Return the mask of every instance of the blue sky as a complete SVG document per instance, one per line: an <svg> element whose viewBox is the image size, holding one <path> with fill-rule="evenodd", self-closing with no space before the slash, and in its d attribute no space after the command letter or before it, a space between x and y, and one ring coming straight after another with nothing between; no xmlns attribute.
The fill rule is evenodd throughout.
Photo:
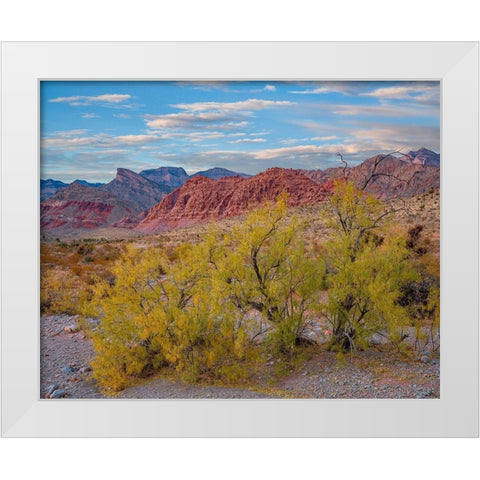
<svg viewBox="0 0 480 480"><path fill-rule="evenodd" d="M214 167L223 167L239 172L255 174L270 167L321 169L339 165L336 153L340 152L350 164L354 165L377 153L385 153L400 149L405 152L423 147L439 152L440 136L440 82L276 82L268 81L246 82L137 82L41 81L41 179L52 178L68 182L78 179L107 182L113 178L118 167L139 171L162 166L181 166L189 173Z"/></svg>

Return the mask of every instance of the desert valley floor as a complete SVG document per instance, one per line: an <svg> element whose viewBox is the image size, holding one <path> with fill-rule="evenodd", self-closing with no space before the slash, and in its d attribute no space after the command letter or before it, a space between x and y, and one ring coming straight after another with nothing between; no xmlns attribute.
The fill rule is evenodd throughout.
<svg viewBox="0 0 480 480"><path fill-rule="evenodd" d="M197 384L184 383L175 378L154 376L137 380L131 386L116 394L114 398L384 398L440 398L440 384L439 340L436 349L430 343L424 347L419 346L407 355L397 355L379 335L374 347L338 361L334 354L311 345L294 367L289 367L279 373L274 360L267 361L249 381L242 385L225 385L209 382ZM41 318L41 398L106 398L105 394L94 382L90 365L93 355L91 343L82 328L83 324L76 315L56 314L44 314ZM132 244L141 249L156 245L168 250L186 241L201 242L209 227L208 222L182 227L152 235L147 235L122 229L105 228L62 239L43 242L41 248L43 266L83 268L92 271L101 270L116 258L125 245ZM440 198L438 189L404 199L393 200L393 206L401 206L394 221L406 227L422 224L424 236L435 255L439 255L439 232ZM289 213L308 220L308 228L305 233L306 242L316 246L329 234L321 220L321 204L294 207ZM228 233L244 216L216 220L216 226Z"/></svg>

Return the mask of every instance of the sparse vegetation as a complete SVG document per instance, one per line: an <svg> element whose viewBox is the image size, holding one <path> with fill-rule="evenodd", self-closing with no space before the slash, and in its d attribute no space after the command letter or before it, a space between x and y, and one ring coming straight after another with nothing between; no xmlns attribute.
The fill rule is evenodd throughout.
<svg viewBox="0 0 480 480"><path fill-rule="evenodd" d="M419 197L386 204L357 190L349 182L338 182L327 208L321 204L287 210L284 197L275 205L267 205L244 216L216 222L215 226L201 224L156 235L123 241L87 238L83 240L44 242L41 249L42 276L41 305L42 313L68 313L101 318L100 326L90 333L95 349L94 376L107 391L115 391L155 372L178 376L186 381L213 381L228 384L238 384L250 380L260 366L272 358L278 376L290 371L310 349L329 348L342 354L370 347L370 339L375 332L387 335L400 350L409 328L414 330L418 347L433 342L439 325L438 198L438 190L420 200L436 213L422 224L418 225ZM320 332L328 341L322 345L314 344Z"/></svg>

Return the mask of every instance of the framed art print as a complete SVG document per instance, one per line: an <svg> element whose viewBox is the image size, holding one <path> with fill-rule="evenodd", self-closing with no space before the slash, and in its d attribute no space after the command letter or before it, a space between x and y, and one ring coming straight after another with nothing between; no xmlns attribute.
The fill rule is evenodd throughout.
<svg viewBox="0 0 480 480"><path fill-rule="evenodd" d="M478 43L198 43L4 43L2 49L2 430L4 436L305 436L478 436Z"/></svg>

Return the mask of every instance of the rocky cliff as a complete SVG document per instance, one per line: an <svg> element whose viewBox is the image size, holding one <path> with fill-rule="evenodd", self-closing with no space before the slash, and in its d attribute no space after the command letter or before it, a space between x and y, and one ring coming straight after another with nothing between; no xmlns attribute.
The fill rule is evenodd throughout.
<svg viewBox="0 0 480 480"><path fill-rule="evenodd" d="M224 177L218 180L214 180L201 176L192 177L184 185L165 197L162 202L151 209L143 221L135 228L138 232L153 233L210 219L224 218L238 215L255 206L268 201L275 201L282 192L288 193L288 206L296 206L309 204L324 200L328 194L328 190L295 170L272 168L250 178L244 178L239 176L231 177Z"/></svg>
<svg viewBox="0 0 480 480"><path fill-rule="evenodd" d="M130 170L118 167L116 177L112 181L98 188L107 192L125 201L136 204L140 210L147 210L162 200L171 190L151 181L136 173Z"/></svg>

